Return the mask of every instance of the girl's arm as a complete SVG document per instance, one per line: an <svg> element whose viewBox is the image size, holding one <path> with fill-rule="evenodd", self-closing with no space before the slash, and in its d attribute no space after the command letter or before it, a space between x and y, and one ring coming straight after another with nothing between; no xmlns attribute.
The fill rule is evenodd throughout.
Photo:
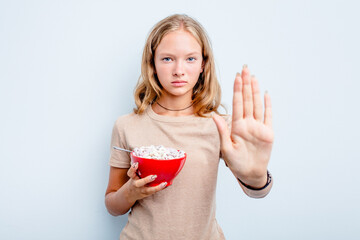
<svg viewBox="0 0 360 240"><path fill-rule="evenodd" d="M265 107L264 112L258 82L254 75L250 76L250 72L245 64L241 73L237 73L234 84L233 105L233 111L230 131L226 122L223 118L216 114L213 115L213 118L219 131L222 157L231 171L232 171L236 178L240 180L247 185L260 190L257 192L258 196L265 196L266 191L270 191L271 185L266 185L267 181L267 169L271 154L274 137L274 132L272 128L272 108L269 94L265 93L264 99ZM245 188L240 184L245 193L249 195L253 195L254 190ZM267 186L266 188L262 189L263 186Z"/></svg>
<svg viewBox="0 0 360 240"><path fill-rule="evenodd" d="M148 183L156 179L156 175L151 175L141 179L136 175L136 171L138 166L137 164L133 164L129 169L110 167L109 181L105 196L105 204L108 211L111 215L115 216L122 215L128 212L130 208L134 205L137 200L144 198L153 194L163 189L167 185L163 183L154 187L150 187L144 186Z"/></svg>
<svg viewBox="0 0 360 240"><path fill-rule="evenodd" d="M126 195L127 191L127 187L125 184L128 182L129 178L127 174L128 169L120 168L110 167L109 183L106 191L105 200L105 204L107 209L110 214L114 216L121 215L125 214L131 207L135 202L130 201Z"/></svg>

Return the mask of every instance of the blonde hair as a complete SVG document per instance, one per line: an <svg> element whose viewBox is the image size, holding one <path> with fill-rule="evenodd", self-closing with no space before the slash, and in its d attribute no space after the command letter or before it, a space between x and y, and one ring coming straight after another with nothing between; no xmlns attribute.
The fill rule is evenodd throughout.
<svg viewBox="0 0 360 240"><path fill-rule="evenodd" d="M148 37L145 45L143 51L141 67L141 74L134 92L135 102L137 108L133 108L136 114L142 114L148 106L161 97L162 93L162 87L155 73L154 55L156 50L162 39L167 33L182 29L192 34L200 45L202 49L202 55L204 63L204 69L202 73L200 73L199 78L193 89L192 98L195 116L206 117L205 114L213 112L213 111L219 114L218 110L219 104L225 108L221 103L221 89L216 76L214 58L210 41L204 29L200 23L185 14L174 14L165 18L156 24L152 29Z"/></svg>

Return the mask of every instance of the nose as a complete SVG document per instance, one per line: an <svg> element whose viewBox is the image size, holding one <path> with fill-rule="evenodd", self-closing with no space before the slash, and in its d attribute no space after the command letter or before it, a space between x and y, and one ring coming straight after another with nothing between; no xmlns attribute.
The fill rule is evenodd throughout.
<svg viewBox="0 0 360 240"><path fill-rule="evenodd" d="M180 62L182 61L177 61L175 65L175 67L173 73L174 76L183 76L184 74L184 67L182 63Z"/></svg>

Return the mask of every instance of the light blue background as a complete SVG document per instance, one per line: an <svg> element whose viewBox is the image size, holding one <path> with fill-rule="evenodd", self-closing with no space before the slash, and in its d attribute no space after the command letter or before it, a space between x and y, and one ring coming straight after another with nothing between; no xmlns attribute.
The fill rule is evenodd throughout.
<svg viewBox="0 0 360 240"><path fill-rule="evenodd" d="M221 161L217 192L217 218L228 239L360 239L359 222L360 212L359 151L359 75L359 21L359 4L355 1L223 1L72 1L1 1L0 3L0 175L0 239L117 239L122 228L126 223L126 216L114 217L107 213L104 203L109 168L108 164L111 130L117 117L131 111L134 106L132 92L139 76L142 51L147 34L155 23L172 13L185 13L199 20L205 27L212 41L219 79L223 93L223 101L231 112L232 88L235 75L246 63L259 80L262 94L267 89L272 99L275 140L269 168L274 177L274 187L265 199L250 199L242 192L235 179Z"/></svg>

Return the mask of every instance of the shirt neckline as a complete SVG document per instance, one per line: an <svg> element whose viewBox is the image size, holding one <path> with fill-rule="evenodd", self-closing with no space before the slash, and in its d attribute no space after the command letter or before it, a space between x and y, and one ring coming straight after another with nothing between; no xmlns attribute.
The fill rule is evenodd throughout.
<svg viewBox="0 0 360 240"><path fill-rule="evenodd" d="M167 116L158 114L155 112L153 110L151 106L152 105L148 105L146 112L149 117L155 120L165 122L184 122L191 121L198 118L195 114L184 116Z"/></svg>

